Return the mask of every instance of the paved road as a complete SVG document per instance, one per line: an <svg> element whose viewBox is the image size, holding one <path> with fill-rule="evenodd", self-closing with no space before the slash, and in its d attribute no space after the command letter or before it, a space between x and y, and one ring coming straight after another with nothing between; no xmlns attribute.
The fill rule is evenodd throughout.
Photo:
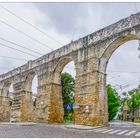
<svg viewBox="0 0 140 140"><path fill-rule="evenodd" d="M140 138L140 127L130 127L111 126L99 128L96 128L88 130L81 130L66 128L66 126L64 125L50 125L40 124L22 125L4 124L0 124L0 137L3 138L26 138L24 137L29 138L124 138L124 137L128 138L132 138L137 137L135 138Z"/></svg>
<svg viewBox="0 0 140 140"><path fill-rule="evenodd" d="M110 126L119 127L132 127L130 128L135 127L140 127L140 123L136 123L125 121L115 120L111 122L109 122Z"/></svg>

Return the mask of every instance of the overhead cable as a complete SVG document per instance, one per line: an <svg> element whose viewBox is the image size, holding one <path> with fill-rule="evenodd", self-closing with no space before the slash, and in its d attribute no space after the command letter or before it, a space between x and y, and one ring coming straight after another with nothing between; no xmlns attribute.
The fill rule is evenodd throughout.
<svg viewBox="0 0 140 140"><path fill-rule="evenodd" d="M16 43L8 40L1 37L0 38L1 40L5 41L20 47L21 48L23 48L30 51L40 55L44 55L42 54L41 53L36 51L23 46Z"/></svg>
<svg viewBox="0 0 140 140"><path fill-rule="evenodd" d="M2 43L0 43L0 45L14 50L18 51L22 53L27 54L34 57L39 57L30 53L28 53L24 51L14 48L10 46L6 45Z"/></svg>
<svg viewBox="0 0 140 140"><path fill-rule="evenodd" d="M29 25L38 31L51 39L56 42L60 44L60 45L64 45L62 43L51 36L49 35L45 32L40 29L34 25L30 23L24 19L18 16L14 13L8 9L1 5L0 6L0 7L7 11L8 12L13 15L17 18L24 22L25 23Z"/></svg>
<svg viewBox="0 0 140 140"><path fill-rule="evenodd" d="M20 33L26 36L32 40L42 45L43 46L47 47L48 48L52 50L50 51L54 50L52 48L38 40L34 38L20 30L11 25L0 19L0 22L15 30Z"/></svg>

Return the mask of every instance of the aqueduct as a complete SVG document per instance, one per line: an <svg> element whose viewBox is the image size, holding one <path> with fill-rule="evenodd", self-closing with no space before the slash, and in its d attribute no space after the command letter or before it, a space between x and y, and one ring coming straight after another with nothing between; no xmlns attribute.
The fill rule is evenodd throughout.
<svg viewBox="0 0 140 140"><path fill-rule="evenodd" d="M63 114L64 114L62 97L61 93L61 89L60 76L63 69L66 64L73 61L75 65L76 75L76 83L74 99L75 99L75 104L79 104L79 108L74 109L74 124L95 125L104 125L108 123L108 110L107 106L106 83L106 67L109 59L115 50L122 44L130 40L135 40L140 39L140 13L137 13L119 21L113 24L73 42L41 57L37 59L32 61L28 61L26 64L0 76L0 121L6 121L14 119L17 121L26 121L41 122L52 123L54 122L59 123L63 123ZM36 105L33 109L32 105L31 94L32 94L31 89L32 80L35 75L39 76L38 77L38 92L37 96ZM11 104L9 106L9 100L7 90L12 82L14 90L14 96ZM89 111L88 114L85 110L88 106Z"/></svg>

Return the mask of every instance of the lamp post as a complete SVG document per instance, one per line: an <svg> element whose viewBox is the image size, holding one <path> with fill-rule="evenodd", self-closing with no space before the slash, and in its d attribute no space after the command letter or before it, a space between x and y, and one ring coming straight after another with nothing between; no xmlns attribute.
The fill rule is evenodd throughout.
<svg viewBox="0 0 140 140"><path fill-rule="evenodd" d="M135 115L134 117L135 105L135 97L134 96L137 91L138 90L134 90L134 92L132 96L132 122L134 122L134 119Z"/></svg>
<svg viewBox="0 0 140 140"><path fill-rule="evenodd" d="M127 119L128 109L127 100L126 100L123 107L123 120L126 121Z"/></svg>
<svg viewBox="0 0 140 140"><path fill-rule="evenodd" d="M132 96L132 122L134 122L134 93Z"/></svg>

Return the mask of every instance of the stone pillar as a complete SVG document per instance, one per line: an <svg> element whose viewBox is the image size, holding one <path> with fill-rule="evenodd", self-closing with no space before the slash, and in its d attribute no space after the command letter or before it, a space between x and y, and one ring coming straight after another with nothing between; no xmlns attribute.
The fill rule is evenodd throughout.
<svg viewBox="0 0 140 140"><path fill-rule="evenodd" d="M15 83L14 86L14 94L11 110L11 121L18 121L16 122L25 121L31 121L31 116L30 118L31 114L31 93L32 93L31 91L27 91L23 89L23 83L21 82L17 83Z"/></svg>
<svg viewBox="0 0 140 140"><path fill-rule="evenodd" d="M23 90L21 94L21 102L20 100L21 104L21 108L20 106L21 111L20 120L23 121L33 121L34 119L32 115L33 109L32 95L32 91L25 91Z"/></svg>
<svg viewBox="0 0 140 140"><path fill-rule="evenodd" d="M52 92L50 96L50 103L48 111L49 111L49 115L48 120L49 122L53 122L62 123L64 118L64 113L63 102L62 95L61 86L60 84L52 83L51 86L51 90Z"/></svg>
<svg viewBox="0 0 140 140"><path fill-rule="evenodd" d="M19 90L17 91L15 91L13 100L11 110L11 121L17 121L15 122L25 121L25 122L29 121L33 121L35 119L32 117L33 109L32 97L32 93L31 91Z"/></svg>
<svg viewBox="0 0 140 140"><path fill-rule="evenodd" d="M8 91L6 87L2 84L0 87L0 121L3 122L9 122L10 120L11 108L10 104L10 100L7 95Z"/></svg>
<svg viewBox="0 0 140 140"><path fill-rule="evenodd" d="M0 99L0 121L3 122L9 122L10 120L10 115L11 111L10 102L9 98L6 96L1 96Z"/></svg>
<svg viewBox="0 0 140 140"><path fill-rule="evenodd" d="M21 110L21 106L22 100L23 91L21 89L20 91L16 91L15 90L14 95L11 108L11 112L10 121L13 122L19 122L23 119L20 119L23 117L21 117L23 113Z"/></svg>
<svg viewBox="0 0 140 140"><path fill-rule="evenodd" d="M88 125L96 126L98 125L102 125L106 124L107 120L107 116L105 115L107 110L106 99L106 95L104 92L104 75L101 74L98 70L98 66L99 60L96 58L92 58L94 59L85 60L76 64L76 69L77 73L76 80L75 95L74 100L75 98L75 104L79 104L79 108L74 109L75 117L75 124Z"/></svg>
<svg viewBox="0 0 140 140"><path fill-rule="evenodd" d="M39 93L37 97L37 121L39 122L56 123L54 122L59 123L63 122L63 107L61 101L62 101L61 92L61 86L57 84L53 83L46 83L46 84L39 86Z"/></svg>
<svg viewBox="0 0 140 140"><path fill-rule="evenodd" d="M49 102L50 100L51 86L47 84L45 83L47 82L43 82L40 86L39 84L38 91L38 92L36 100L36 111L35 113L36 117L36 121L39 122L47 122L48 120L49 111L48 113Z"/></svg>
<svg viewBox="0 0 140 140"><path fill-rule="evenodd" d="M57 122L62 122L61 116L62 116L59 110L60 106L61 97L59 96L61 95L60 92L61 88L60 84L56 84L55 82L51 82L53 81L52 78L53 75L52 72L47 72L43 73L42 72L39 76L38 74L38 91L36 101L36 105L34 111L32 113L33 118L34 116L34 121L37 122L44 122L48 123Z"/></svg>
<svg viewBox="0 0 140 140"><path fill-rule="evenodd" d="M99 80L98 87L99 101L100 116L101 118L101 124L105 124L104 125L108 124L108 98L106 86L106 74L100 71L98 71Z"/></svg>

